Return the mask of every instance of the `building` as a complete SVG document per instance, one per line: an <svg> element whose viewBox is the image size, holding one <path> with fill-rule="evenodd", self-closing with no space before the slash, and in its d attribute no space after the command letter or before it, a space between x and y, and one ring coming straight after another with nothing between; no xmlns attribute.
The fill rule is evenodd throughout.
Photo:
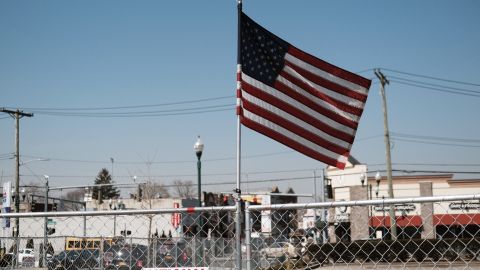
<svg viewBox="0 0 480 270"><path fill-rule="evenodd" d="M397 225L397 233L399 238L432 238L459 237L471 235L477 235L480 231L480 203L476 201L451 202L395 205L395 218ZM341 207L329 210L328 216L330 241L349 240L389 237L390 225L389 208L385 205L378 205L371 207ZM332 194L332 200L337 201L363 200L388 198L388 187L387 178L384 174L378 180L373 176L366 177L368 170L367 166L360 163L351 157L344 171L333 167L326 167L326 177L331 184ZM480 179L454 179L452 174L438 174L434 175L419 175L393 176L394 198L403 198L437 196L468 195L480 193Z"/></svg>

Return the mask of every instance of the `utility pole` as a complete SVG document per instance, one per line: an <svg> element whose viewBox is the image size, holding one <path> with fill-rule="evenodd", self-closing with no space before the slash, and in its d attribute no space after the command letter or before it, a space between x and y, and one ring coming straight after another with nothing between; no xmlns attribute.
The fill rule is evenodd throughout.
<svg viewBox="0 0 480 270"><path fill-rule="evenodd" d="M0 111L1 112L6 113L15 119L15 127L16 131L15 140L15 149L16 147L15 156L15 213L19 213L20 207L20 194L19 189L20 177L19 168L20 170L19 147L19 119L25 117L33 117L33 113L26 113L18 109L16 110L11 110L3 108ZM18 239L19 235L19 220L18 216L15 220L15 230L13 236L17 239L16 244L17 242L14 252L15 259L18 255L19 243Z"/></svg>
<svg viewBox="0 0 480 270"><path fill-rule="evenodd" d="M388 190L389 198L394 198L392 176L391 153L390 138L388 125L387 102L386 103L385 85L389 85L389 81L379 69L377 69L374 71L381 84L380 93L382 97L383 110L384 122L384 138L386 150L387 175L388 186ZM395 205L390 205L389 209L390 223L391 226L390 231L392 238L392 240L396 240L397 236L396 224L395 213Z"/></svg>
<svg viewBox="0 0 480 270"><path fill-rule="evenodd" d="M33 117L33 113L26 113L17 109L18 110L11 110L3 108L0 111L1 112L6 113L15 119L15 127L16 131L15 140L15 149L16 147L15 156L15 213L19 213L20 204L19 193L19 184L20 180L19 173L20 164L19 153L19 119L25 117ZM19 220L17 216L16 220L15 235L13 235L18 237L19 233Z"/></svg>

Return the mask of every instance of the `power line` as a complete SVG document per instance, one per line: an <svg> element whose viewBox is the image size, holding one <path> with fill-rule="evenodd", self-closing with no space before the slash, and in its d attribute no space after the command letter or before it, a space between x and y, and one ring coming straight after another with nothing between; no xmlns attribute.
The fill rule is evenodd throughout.
<svg viewBox="0 0 480 270"><path fill-rule="evenodd" d="M393 69L384 68L380 68L380 69L391 72L407 75L417 77L446 82L460 84L474 86L480 86L480 84L476 83L467 82L454 80L441 78L437 77L412 73L401 71Z"/></svg>
<svg viewBox="0 0 480 270"><path fill-rule="evenodd" d="M419 140L409 139L404 139L392 137L395 139L393 140L399 141L415 143L427 144L436 145L450 146L461 147L473 147L475 148L480 147L480 145L475 145L457 144L452 144L446 143L432 142Z"/></svg>
<svg viewBox="0 0 480 270"><path fill-rule="evenodd" d="M461 138L445 137L433 136L419 135L404 133L395 132L391 132L393 135L401 137L415 138L420 139L434 140L445 141L465 142L469 142L480 143L480 139L469 139Z"/></svg>
<svg viewBox="0 0 480 270"><path fill-rule="evenodd" d="M414 80L401 77L394 76L390 75L389 78L391 78L404 81L413 83L422 84L429 86L438 88L438 87L447 89L460 91L470 93L476 94L480 94L480 91L473 90L455 87L437 84L430 83L417 80Z"/></svg>
<svg viewBox="0 0 480 270"><path fill-rule="evenodd" d="M26 108L24 109L39 111L51 111L55 110L60 111L70 111L93 110L109 110L126 109L141 108L156 107L176 105L185 104L197 103L225 99L232 99L236 97L232 95L227 96L223 96L208 98L191 100L171 102L167 103L153 104L135 105L131 106L125 106L103 107L90 107L68 108Z"/></svg>
<svg viewBox="0 0 480 270"><path fill-rule="evenodd" d="M452 167L480 167L480 164L475 164L455 163L456 164L448 163L410 163L394 162L396 163L392 163L392 165L398 165L417 166L433 166ZM371 167L380 166L385 166L385 163L377 163L375 164L369 164L367 165Z"/></svg>
<svg viewBox="0 0 480 270"><path fill-rule="evenodd" d="M48 159L52 161L68 162L85 163L110 163L110 161L104 160L87 160L69 159L49 157L43 157L27 155L22 155L22 157L35 158L39 158ZM247 159L272 156L287 154L294 153L296 152L292 150L288 150L290 151L272 152L273 153L256 154L243 156L242 159ZM194 163L197 161L193 160L185 160L163 161L153 161L147 163L156 164L171 164L190 163ZM202 159L202 162L209 162L230 160L234 160L237 158L233 157L224 157L208 159ZM147 162L139 161L115 161L116 164L146 164Z"/></svg>
<svg viewBox="0 0 480 270"><path fill-rule="evenodd" d="M123 112L101 113L81 113L53 112L43 111L36 112L36 114L52 116L80 117L103 118L107 117L118 118L146 117L156 117L167 116L186 115L197 114L214 112L225 111L229 111L234 110L235 106L234 104L224 104L222 105L204 106L202 107L186 108L170 110L156 111Z"/></svg>
<svg viewBox="0 0 480 270"><path fill-rule="evenodd" d="M468 96L476 97L480 97L480 95L471 94L457 91L451 90L442 89L426 86L418 84L411 83L399 81L400 80L394 80L394 79L390 81L397 83L410 86L426 89L435 91L448 93L461 95Z"/></svg>

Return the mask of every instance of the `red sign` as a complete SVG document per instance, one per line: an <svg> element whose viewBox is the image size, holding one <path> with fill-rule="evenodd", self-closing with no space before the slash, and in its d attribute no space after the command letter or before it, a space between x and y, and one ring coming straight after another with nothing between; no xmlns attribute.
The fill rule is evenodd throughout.
<svg viewBox="0 0 480 270"><path fill-rule="evenodd" d="M176 212L177 213L173 213L171 217L171 222L174 228L177 229L180 223L181 215L180 213ZM179 203L174 203L174 208L179 208Z"/></svg>

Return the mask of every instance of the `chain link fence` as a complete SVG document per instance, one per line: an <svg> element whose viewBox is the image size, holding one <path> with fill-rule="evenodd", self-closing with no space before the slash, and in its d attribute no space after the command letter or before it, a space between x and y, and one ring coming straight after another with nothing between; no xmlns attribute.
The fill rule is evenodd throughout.
<svg viewBox="0 0 480 270"><path fill-rule="evenodd" d="M407 268L436 269L440 268L467 269L480 267L480 195L433 197L299 204L251 205L247 202L242 208L241 219L237 218L237 206L140 210L64 212L1 214L4 224L10 223L10 227L4 228L0 240L1 254L0 267L5 269L38 268L77 270L81 269L120 270L149 268L164 269L311 269L329 268L364 269L378 268L403 269ZM236 233L237 220L241 223L241 234ZM19 219L19 234L12 230ZM392 206L395 217L390 216ZM241 245L236 241L241 238Z"/></svg>

